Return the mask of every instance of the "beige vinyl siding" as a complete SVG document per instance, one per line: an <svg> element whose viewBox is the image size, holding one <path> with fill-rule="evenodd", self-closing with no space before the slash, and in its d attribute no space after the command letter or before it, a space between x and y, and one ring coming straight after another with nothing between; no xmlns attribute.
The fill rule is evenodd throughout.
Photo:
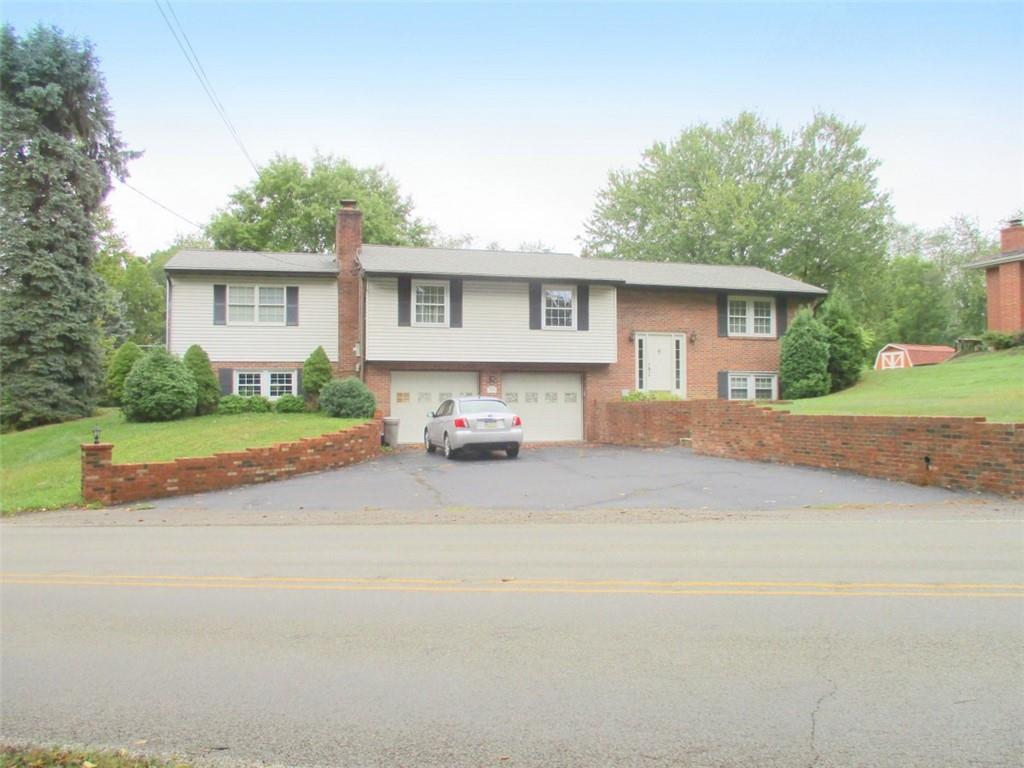
<svg viewBox="0 0 1024 768"><path fill-rule="evenodd" d="M369 361L462 361L489 362L606 363L616 362L616 296L614 287L594 285L590 286L589 331L553 329L532 331L529 327L529 299L527 282L465 280L463 284L463 315L461 328L398 326L397 278L372 277L367 279L366 302L366 356Z"/></svg>
<svg viewBox="0 0 1024 768"><path fill-rule="evenodd" d="M201 345L213 361L232 361L287 362L304 360L318 346L322 345L330 361L338 360L338 291L336 278L245 277L236 275L195 276L171 276L172 283L170 304L170 351L181 355L193 344ZM250 325L213 325L213 289L214 285L299 286L299 326L262 324Z"/></svg>

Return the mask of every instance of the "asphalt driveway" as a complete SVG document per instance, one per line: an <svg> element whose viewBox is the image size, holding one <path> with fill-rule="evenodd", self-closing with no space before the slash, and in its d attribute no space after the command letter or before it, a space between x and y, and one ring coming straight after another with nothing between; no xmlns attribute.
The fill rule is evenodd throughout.
<svg viewBox="0 0 1024 768"><path fill-rule="evenodd" d="M452 460L411 450L383 456L373 462L284 481L152 502L157 510L177 509L272 512L459 511L479 509L557 511L672 509L723 511L750 511L845 505L922 504L969 499L970 495L863 477L853 474L700 456L684 448L647 449L585 446L526 448L515 461L496 454Z"/></svg>

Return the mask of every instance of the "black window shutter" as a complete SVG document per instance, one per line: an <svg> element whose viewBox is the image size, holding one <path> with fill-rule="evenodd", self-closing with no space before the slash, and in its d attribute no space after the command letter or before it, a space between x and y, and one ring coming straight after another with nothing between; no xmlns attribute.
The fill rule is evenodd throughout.
<svg viewBox="0 0 1024 768"><path fill-rule="evenodd" d="M398 277L398 284L397 294L398 306L398 326L410 326L411 283L410 277Z"/></svg>
<svg viewBox="0 0 1024 768"><path fill-rule="evenodd" d="M784 295L776 298L775 308L776 314L776 321L777 337L780 338L784 335L788 326L787 299Z"/></svg>
<svg viewBox="0 0 1024 768"><path fill-rule="evenodd" d="M717 375L718 387L718 397L721 399L729 399L729 371L719 371Z"/></svg>
<svg viewBox="0 0 1024 768"><path fill-rule="evenodd" d="M728 336L728 296L725 294L718 294L717 299L718 337L724 337Z"/></svg>
<svg viewBox="0 0 1024 768"><path fill-rule="evenodd" d="M589 331L589 285L585 284L577 285L577 330L582 331Z"/></svg>
<svg viewBox="0 0 1024 768"><path fill-rule="evenodd" d="M296 395L302 396L304 393L302 382L302 369L298 369L296 372L295 383L295 389Z"/></svg>
<svg viewBox="0 0 1024 768"><path fill-rule="evenodd" d="M542 287L540 281L531 281L529 284L529 329L542 329L541 318Z"/></svg>
<svg viewBox="0 0 1024 768"><path fill-rule="evenodd" d="M221 368L218 371L218 376L221 395L228 395L233 393L233 384L234 378L233 373L233 369Z"/></svg>
<svg viewBox="0 0 1024 768"><path fill-rule="evenodd" d="M462 279L452 279L449 284L449 299L450 311L449 326L455 328L462 328L462 309L463 283Z"/></svg>
<svg viewBox="0 0 1024 768"><path fill-rule="evenodd" d="M299 286L288 286L286 289L286 326L298 326L299 322Z"/></svg>
<svg viewBox="0 0 1024 768"><path fill-rule="evenodd" d="M226 285L218 284L213 285L213 323L216 325L226 325Z"/></svg>

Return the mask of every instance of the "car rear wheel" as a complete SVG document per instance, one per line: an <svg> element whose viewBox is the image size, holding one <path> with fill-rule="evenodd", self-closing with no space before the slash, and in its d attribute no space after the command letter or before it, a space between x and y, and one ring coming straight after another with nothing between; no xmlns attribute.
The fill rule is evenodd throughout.
<svg viewBox="0 0 1024 768"><path fill-rule="evenodd" d="M446 459L453 459L455 455L455 451L451 445L450 438L446 432L443 438L443 449L444 455Z"/></svg>
<svg viewBox="0 0 1024 768"><path fill-rule="evenodd" d="M427 453L435 453L436 448L431 442L429 437L429 433L425 430L424 435L424 443L425 449Z"/></svg>
<svg viewBox="0 0 1024 768"><path fill-rule="evenodd" d="M509 459L514 459L518 457L520 450L520 446L514 445L515 446L510 446L505 449L506 454Z"/></svg>

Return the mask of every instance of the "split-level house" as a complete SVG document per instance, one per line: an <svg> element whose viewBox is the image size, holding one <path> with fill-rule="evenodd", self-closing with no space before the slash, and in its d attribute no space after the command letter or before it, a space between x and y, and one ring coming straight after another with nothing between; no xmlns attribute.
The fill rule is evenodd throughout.
<svg viewBox="0 0 1024 768"><path fill-rule="evenodd" d="M196 342L205 348L218 372L223 392L272 397L301 392L301 364L317 346L323 346L338 376L360 376L374 393L383 413L400 418L400 442L419 442L429 412L448 397L473 394L500 396L523 417L527 441L574 441L598 436L603 404L634 390L671 392L682 398L778 399L779 340L798 307L825 296L822 289L760 268L592 259L563 254L382 246L362 243L362 214L354 202L344 201L337 215L336 255L182 250L167 263L167 347L179 355Z"/></svg>
<svg viewBox="0 0 1024 768"><path fill-rule="evenodd" d="M987 330L1011 334L1024 332L1024 221L1018 218L1009 221L1001 231L1001 248L998 254L967 266L985 270L987 295Z"/></svg>

